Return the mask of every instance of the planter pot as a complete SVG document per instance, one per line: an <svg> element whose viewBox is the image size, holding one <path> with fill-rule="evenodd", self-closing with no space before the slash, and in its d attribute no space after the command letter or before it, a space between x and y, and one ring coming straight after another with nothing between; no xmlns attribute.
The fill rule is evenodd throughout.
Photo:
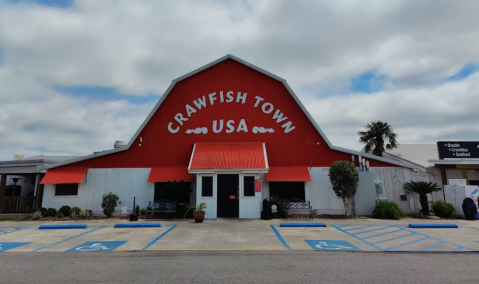
<svg viewBox="0 0 479 284"><path fill-rule="evenodd" d="M203 221L205 217L205 212L203 211L194 211L193 214L194 219L196 223L200 223L203 222Z"/></svg>

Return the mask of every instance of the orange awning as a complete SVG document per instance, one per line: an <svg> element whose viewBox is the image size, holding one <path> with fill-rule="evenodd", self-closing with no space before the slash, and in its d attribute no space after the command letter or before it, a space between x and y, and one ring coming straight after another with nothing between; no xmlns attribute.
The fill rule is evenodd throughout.
<svg viewBox="0 0 479 284"><path fill-rule="evenodd" d="M160 168L152 168L149 175L148 182L160 182L177 181L192 182L193 180L193 174L189 174L187 169L186 168L182 169Z"/></svg>
<svg viewBox="0 0 479 284"><path fill-rule="evenodd" d="M310 182L311 180L310 174L308 168L306 167L304 168L270 168L268 172L265 176L266 177L266 181L270 182L273 181L306 181Z"/></svg>
<svg viewBox="0 0 479 284"><path fill-rule="evenodd" d="M265 147L263 143L197 143L194 148L189 166L189 170L218 169L236 169L267 170L268 166Z"/></svg>
<svg viewBox="0 0 479 284"><path fill-rule="evenodd" d="M48 170L44 178L42 179L41 184L55 184L76 183L81 183L88 169L84 167L78 168L80 167L66 167L64 168L55 168Z"/></svg>

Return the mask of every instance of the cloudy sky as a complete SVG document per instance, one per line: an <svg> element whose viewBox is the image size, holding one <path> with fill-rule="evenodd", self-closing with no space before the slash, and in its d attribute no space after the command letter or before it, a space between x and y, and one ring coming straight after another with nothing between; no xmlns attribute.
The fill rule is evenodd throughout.
<svg viewBox="0 0 479 284"><path fill-rule="evenodd" d="M392 125L400 143L435 143L439 140L479 140L479 1L300 1L279 0L209 1L108 1L0 0L0 160L12 160L13 155L84 155L100 150L111 149L115 140L128 141L166 90L172 80L227 54L232 54L287 80L290 85L334 145L356 150L362 149L357 134L369 121L382 120Z"/></svg>

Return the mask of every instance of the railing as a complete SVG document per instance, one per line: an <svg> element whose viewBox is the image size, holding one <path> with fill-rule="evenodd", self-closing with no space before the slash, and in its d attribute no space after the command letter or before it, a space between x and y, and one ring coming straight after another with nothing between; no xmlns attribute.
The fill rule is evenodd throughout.
<svg viewBox="0 0 479 284"><path fill-rule="evenodd" d="M35 196L28 196L24 197L16 196L4 196L3 199L2 213L30 213L34 211L36 198Z"/></svg>

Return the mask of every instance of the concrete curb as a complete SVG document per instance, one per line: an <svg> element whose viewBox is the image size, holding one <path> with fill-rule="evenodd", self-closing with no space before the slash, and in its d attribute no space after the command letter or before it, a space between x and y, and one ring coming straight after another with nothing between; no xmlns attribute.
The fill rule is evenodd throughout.
<svg viewBox="0 0 479 284"><path fill-rule="evenodd" d="M327 227L325 223L280 223L280 227Z"/></svg>
<svg viewBox="0 0 479 284"><path fill-rule="evenodd" d="M85 229L89 227L85 224L65 224L63 225L41 225L40 224L39 229Z"/></svg>
<svg viewBox="0 0 479 284"><path fill-rule="evenodd" d="M142 227L146 228L161 227L163 226L159 223L147 223L149 224L143 223L137 223L133 224L127 223L118 223L114 225L114 228L138 228Z"/></svg>
<svg viewBox="0 0 479 284"><path fill-rule="evenodd" d="M418 223L420 224L409 224L408 228L458 228L458 225L454 224L432 224L430 223L426 224L422 223L424 224Z"/></svg>

